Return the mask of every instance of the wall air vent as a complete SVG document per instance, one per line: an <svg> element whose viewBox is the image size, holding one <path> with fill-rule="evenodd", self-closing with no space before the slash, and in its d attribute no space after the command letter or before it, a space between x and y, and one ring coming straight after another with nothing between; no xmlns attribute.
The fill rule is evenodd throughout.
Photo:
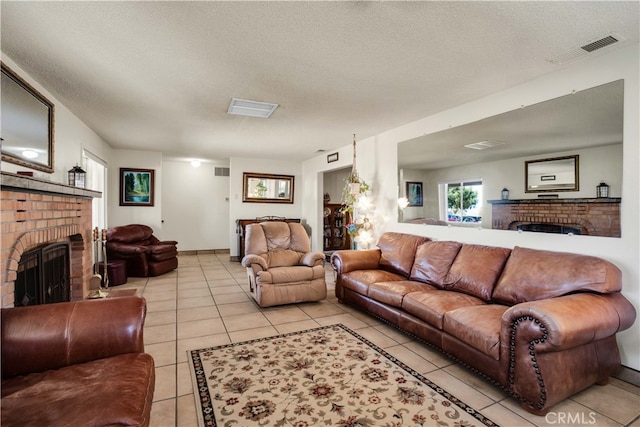
<svg viewBox="0 0 640 427"><path fill-rule="evenodd" d="M548 61L558 65L567 63L593 52L623 41L626 39L617 33L611 33L603 37L593 40L588 41L580 46L560 54L551 58L547 58Z"/></svg>
<svg viewBox="0 0 640 427"><path fill-rule="evenodd" d="M255 101L233 98L232 97L228 110L228 114L248 116L250 117L269 118L278 106L278 104Z"/></svg>
<svg viewBox="0 0 640 427"><path fill-rule="evenodd" d="M482 150L495 147L498 146L503 145L506 143L500 141L490 140L485 140L487 141L482 141L465 145L464 147L477 150Z"/></svg>
<svg viewBox="0 0 640 427"><path fill-rule="evenodd" d="M215 176L228 177L230 176L230 168L228 167L215 167L214 170L214 174Z"/></svg>

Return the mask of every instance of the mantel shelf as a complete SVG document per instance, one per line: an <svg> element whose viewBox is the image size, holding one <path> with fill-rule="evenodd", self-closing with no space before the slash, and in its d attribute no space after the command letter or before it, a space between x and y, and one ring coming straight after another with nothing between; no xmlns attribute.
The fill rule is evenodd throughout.
<svg viewBox="0 0 640 427"><path fill-rule="evenodd" d="M621 198L540 198L536 199L520 199L498 200L487 200L488 203L493 204L559 204L582 203L621 203Z"/></svg>
<svg viewBox="0 0 640 427"><path fill-rule="evenodd" d="M102 198L102 193L97 191L75 187L58 183L48 181L32 177L20 175L3 171L0 175L2 189L17 189L34 193L44 193L86 198Z"/></svg>

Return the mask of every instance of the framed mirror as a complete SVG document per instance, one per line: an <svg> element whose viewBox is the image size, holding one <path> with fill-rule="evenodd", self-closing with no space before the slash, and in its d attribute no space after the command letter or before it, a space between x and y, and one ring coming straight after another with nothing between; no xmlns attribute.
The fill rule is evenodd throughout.
<svg viewBox="0 0 640 427"><path fill-rule="evenodd" d="M34 169L50 173L54 172L53 156L54 150L54 105L46 98L3 63L1 63L1 102L2 120L0 130L2 141L2 160Z"/></svg>
<svg viewBox="0 0 640 427"><path fill-rule="evenodd" d="M243 202L266 203L284 203L293 204L294 194L294 176L245 172L243 175Z"/></svg>
<svg viewBox="0 0 640 427"><path fill-rule="evenodd" d="M537 160L525 161L525 192L530 193L567 191L579 191L579 156L575 155Z"/></svg>

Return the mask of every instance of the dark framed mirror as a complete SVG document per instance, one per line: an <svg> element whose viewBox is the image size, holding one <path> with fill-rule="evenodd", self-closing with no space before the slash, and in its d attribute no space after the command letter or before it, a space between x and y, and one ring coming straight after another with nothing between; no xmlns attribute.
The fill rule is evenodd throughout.
<svg viewBox="0 0 640 427"><path fill-rule="evenodd" d="M2 120L0 130L2 141L2 160L19 165L49 173L54 173L54 119L55 115L54 106L50 101L3 63L1 63L1 102Z"/></svg>
<svg viewBox="0 0 640 427"><path fill-rule="evenodd" d="M243 175L243 202L266 203L286 203L293 204L294 192L294 176L245 172Z"/></svg>
<svg viewBox="0 0 640 427"><path fill-rule="evenodd" d="M535 160L525 161L525 192L530 193L570 191L579 191L579 156L577 155L559 157Z"/></svg>

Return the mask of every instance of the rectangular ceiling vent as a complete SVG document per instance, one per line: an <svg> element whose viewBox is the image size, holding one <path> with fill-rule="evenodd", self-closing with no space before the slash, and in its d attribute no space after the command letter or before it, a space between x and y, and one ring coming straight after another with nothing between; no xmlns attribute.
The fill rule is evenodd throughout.
<svg viewBox="0 0 640 427"><path fill-rule="evenodd" d="M228 177L230 176L230 168L228 167L215 167L214 170L214 174L215 176Z"/></svg>
<svg viewBox="0 0 640 427"><path fill-rule="evenodd" d="M587 42L580 46L560 54L555 57L549 58L547 59L548 61L558 65L567 63L593 52L625 40L622 36L616 33L611 33L603 37Z"/></svg>
<svg viewBox="0 0 640 427"><path fill-rule="evenodd" d="M482 150L495 147L498 146L503 145L506 143L500 141L490 140L485 140L487 141L482 141L474 143L464 145L464 147L477 150Z"/></svg>
<svg viewBox="0 0 640 427"><path fill-rule="evenodd" d="M238 115L263 118L269 118L278 106L278 104L240 99L232 98L228 110L228 114Z"/></svg>

